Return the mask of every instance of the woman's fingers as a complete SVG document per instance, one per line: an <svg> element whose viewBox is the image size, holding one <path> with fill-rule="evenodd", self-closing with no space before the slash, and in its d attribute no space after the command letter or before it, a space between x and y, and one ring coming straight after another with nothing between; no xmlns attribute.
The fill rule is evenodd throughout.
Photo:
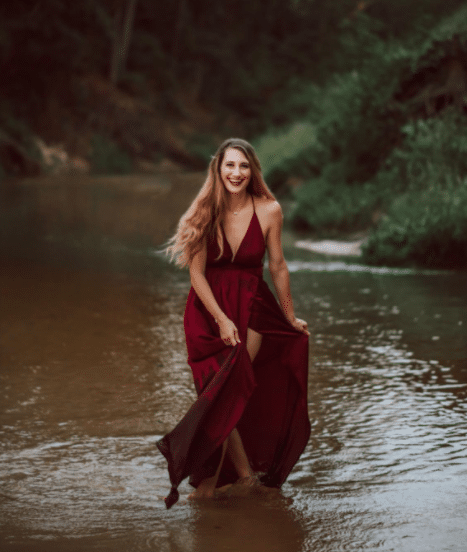
<svg viewBox="0 0 467 552"><path fill-rule="evenodd" d="M226 329L225 335L221 335L223 342L227 345L235 346L236 344L240 343L240 339L239 337L238 330L235 325L231 323L230 327Z"/></svg>
<svg viewBox="0 0 467 552"><path fill-rule="evenodd" d="M223 342L227 345L234 346L239 343L240 343L240 339L237 327L235 325L232 321L226 318L218 323L220 336Z"/></svg>
<svg viewBox="0 0 467 552"><path fill-rule="evenodd" d="M295 319L294 323L293 321L293 326L300 331L306 334L306 335L310 335L310 333L307 328L308 328L308 325L306 321L299 319Z"/></svg>
<svg viewBox="0 0 467 552"><path fill-rule="evenodd" d="M228 337L224 339L224 342L225 344L234 346L239 343L240 343L240 339L237 330L236 330L232 332L231 336Z"/></svg>

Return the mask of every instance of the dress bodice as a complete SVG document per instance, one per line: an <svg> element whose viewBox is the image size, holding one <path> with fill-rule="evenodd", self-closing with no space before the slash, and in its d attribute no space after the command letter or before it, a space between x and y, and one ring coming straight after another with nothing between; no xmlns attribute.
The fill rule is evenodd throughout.
<svg viewBox="0 0 467 552"><path fill-rule="evenodd" d="M219 255L219 247L215 238L208 241L207 254L207 268L214 267L258 268L262 267L264 255L266 249L264 237L262 231L256 212L254 211L247 229L235 256L227 239L223 227L222 230L224 245L223 252L220 258L216 259Z"/></svg>

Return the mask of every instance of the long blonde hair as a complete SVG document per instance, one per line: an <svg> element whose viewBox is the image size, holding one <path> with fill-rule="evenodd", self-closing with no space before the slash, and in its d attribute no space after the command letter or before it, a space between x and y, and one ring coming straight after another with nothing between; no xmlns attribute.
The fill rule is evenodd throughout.
<svg viewBox="0 0 467 552"><path fill-rule="evenodd" d="M179 267L188 267L195 255L199 252L206 241L216 238L220 251L218 259L222 255L224 247L221 225L227 206L227 192L221 179L220 170L225 153L228 148L234 148L239 150L245 155L249 162L251 170L251 178L246 191L253 196L276 199L262 178L261 166L253 147L245 140L237 138L230 138L223 142L210 162L206 179L198 194L188 209L179 221L176 233L169 241L166 251Z"/></svg>

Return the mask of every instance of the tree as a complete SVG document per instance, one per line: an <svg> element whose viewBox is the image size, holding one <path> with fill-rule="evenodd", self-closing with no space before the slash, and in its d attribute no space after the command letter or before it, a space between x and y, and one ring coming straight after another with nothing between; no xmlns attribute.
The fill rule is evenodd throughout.
<svg viewBox="0 0 467 552"><path fill-rule="evenodd" d="M115 12L114 21L112 53L110 68L110 73L109 77L112 84L116 85L122 73L125 69L132 32L137 0L127 0L126 7L124 0L117 0L117 7Z"/></svg>

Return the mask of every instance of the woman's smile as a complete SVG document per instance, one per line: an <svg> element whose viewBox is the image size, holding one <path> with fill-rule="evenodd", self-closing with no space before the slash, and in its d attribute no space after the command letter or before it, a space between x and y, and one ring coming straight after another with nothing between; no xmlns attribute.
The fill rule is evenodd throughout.
<svg viewBox="0 0 467 552"><path fill-rule="evenodd" d="M248 160L242 151L235 148L228 148L225 153L221 165L220 173L222 181L227 191L231 193L238 193L245 189L249 183L251 178L251 168Z"/></svg>

